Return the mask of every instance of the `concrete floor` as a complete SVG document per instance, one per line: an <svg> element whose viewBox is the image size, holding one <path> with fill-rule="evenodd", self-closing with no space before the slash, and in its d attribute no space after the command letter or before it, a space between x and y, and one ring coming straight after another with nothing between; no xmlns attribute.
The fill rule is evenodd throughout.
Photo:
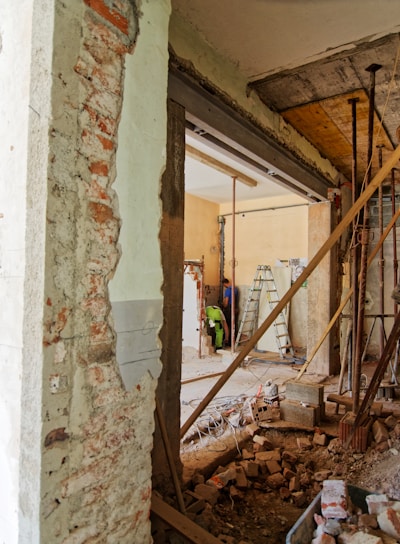
<svg viewBox="0 0 400 544"><path fill-rule="evenodd" d="M239 448L239 444L249 438L245 429L227 425L219 427L218 423L210 429L208 422L223 412L228 412L233 406L236 410L245 404L244 399L251 399L257 395L260 387L264 387L268 380L277 385L280 399L285 398L286 382L296 378L302 366L302 360L282 360L277 353L265 353L251 352L243 366L239 366L210 403L204 413L189 430L182 442L181 458L185 466L203 471L210 470L210 467L226 462ZM183 354L181 400L181 424L185 423L194 410L224 373L236 356L229 351L221 350L210 356L199 358L196 349L185 348ZM346 409L341 405L336 413L336 403L326 402L326 412L329 417L321 423L320 427L330 436L338 436L338 424ZM323 376L306 372L300 381L315 383L323 383L325 400L330 393L338 393L339 376ZM301 430L301 426L282 421L278 418L265 426L279 430ZM385 408L400 415L400 400L398 396L392 400L382 401ZM366 375L368 385L376 367L376 361L363 364L362 373ZM347 387L347 375L344 376L343 389Z"/></svg>
<svg viewBox="0 0 400 544"><path fill-rule="evenodd" d="M301 368L301 360L297 358L298 364L294 363L291 359L281 359L277 353L264 353L251 352L243 365L238 367L216 396L217 399L229 397L238 397L245 396L250 398L256 395L260 386L264 386L269 379L278 386L279 395L284 395L286 381L296 378ZM183 355L181 401L181 424L186 421L199 401L203 399L221 376L215 374L225 372L237 354L232 354L231 351L221 350L210 356L199 358L197 351L191 348L185 348ZM324 381L326 392L337 392L337 378ZM326 377L307 373L302 379L319 383Z"/></svg>

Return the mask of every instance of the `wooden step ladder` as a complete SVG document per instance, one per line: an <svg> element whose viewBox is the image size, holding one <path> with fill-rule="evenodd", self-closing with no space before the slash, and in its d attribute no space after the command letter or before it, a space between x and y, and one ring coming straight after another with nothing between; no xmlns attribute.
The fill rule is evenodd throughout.
<svg viewBox="0 0 400 544"><path fill-rule="evenodd" d="M280 301L276 285L270 265L258 265L248 296L244 309L243 316L235 342L235 350L239 345L243 344L254 334L258 327L258 323L260 303L261 296L264 290L269 306L272 311ZM279 354L282 358L288 354L294 357L294 351L292 346L286 321L284 314L281 311L274 322L275 335Z"/></svg>

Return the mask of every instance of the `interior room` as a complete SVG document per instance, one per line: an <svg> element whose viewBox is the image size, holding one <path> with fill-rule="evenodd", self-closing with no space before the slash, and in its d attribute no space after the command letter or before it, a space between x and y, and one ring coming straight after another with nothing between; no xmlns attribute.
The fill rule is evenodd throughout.
<svg viewBox="0 0 400 544"><path fill-rule="evenodd" d="M0 321L0 463L3 477L0 492L0 541L9 544L203 543L392 542L400 540L400 475L398 465L400 434L398 362L400 332L398 270L400 4L392 0L278 0L26 0L0 3L0 128L1 138L0 281L3 304Z"/></svg>

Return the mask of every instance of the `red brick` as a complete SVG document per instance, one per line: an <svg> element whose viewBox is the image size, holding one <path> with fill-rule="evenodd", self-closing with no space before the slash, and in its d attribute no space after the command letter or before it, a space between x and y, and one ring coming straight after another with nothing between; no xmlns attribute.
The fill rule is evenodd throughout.
<svg viewBox="0 0 400 544"><path fill-rule="evenodd" d="M110 150L114 149L114 142L111 140L100 135L96 135L96 136L100 142L104 150Z"/></svg>
<svg viewBox="0 0 400 544"><path fill-rule="evenodd" d="M102 176L107 176L109 171L109 167L107 162L103 161L97 161L92 163L89 167L90 171L94 174L96 174Z"/></svg>
<svg viewBox="0 0 400 544"><path fill-rule="evenodd" d="M87 27L91 34L90 38L84 40L84 46L100 64L108 62L107 55L108 53L110 60L115 54L121 56L131 51L134 42L128 38L124 44L112 30L92 17L86 16L85 18Z"/></svg>
<svg viewBox="0 0 400 544"><path fill-rule="evenodd" d="M110 305L109 307L109 302L105 297L100 296L93 297L87 298L82 301L81 305L84 310L89 310L92 316L96 318L103 317L107 315L109 311Z"/></svg>
<svg viewBox="0 0 400 544"><path fill-rule="evenodd" d="M92 179L88 186L86 191L88 198L93 200L102 201L108 204L111 204L111 199L105 188L100 185L96 179Z"/></svg>
<svg viewBox="0 0 400 544"><path fill-rule="evenodd" d="M117 11L108 7L103 0L85 0L86 5L87 5L105 19L122 32L127 35L128 33L129 24L127 18Z"/></svg>
<svg viewBox="0 0 400 544"><path fill-rule="evenodd" d="M114 212L111 207L101 203L93 202L89 202L89 211L92 217L96 222L101 224L114 219Z"/></svg>

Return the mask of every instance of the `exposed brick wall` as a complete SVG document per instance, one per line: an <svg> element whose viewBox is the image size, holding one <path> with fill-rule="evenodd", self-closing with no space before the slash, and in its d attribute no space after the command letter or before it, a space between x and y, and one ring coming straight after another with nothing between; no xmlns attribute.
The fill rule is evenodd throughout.
<svg viewBox="0 0 400 544"><path fill-rule="evenodd" d="M44 342L43 441L41 542L46 543L114 543L151 542L149 519L151 487L151 458L155 383L149 375L129 393L124 389L115 357L115 335L111 319L108 285L119 259L118 239L120 223L116 201L112 186L114 180L118 122L121 113L125 55L133 50L138 24L132 1L124 0L71 0L57 5L53 76L53 125L50 131L49 191L48 195Z"/></svg>

